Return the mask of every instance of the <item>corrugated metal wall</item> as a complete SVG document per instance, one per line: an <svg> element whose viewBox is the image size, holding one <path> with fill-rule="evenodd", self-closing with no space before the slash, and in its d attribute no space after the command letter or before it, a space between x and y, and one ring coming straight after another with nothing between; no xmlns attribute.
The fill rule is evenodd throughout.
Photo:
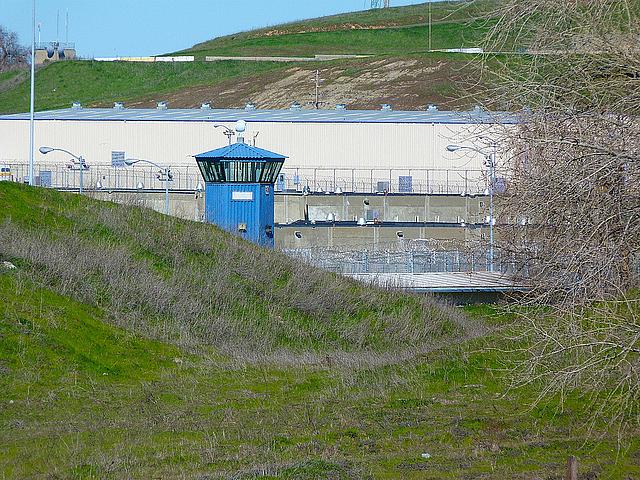
<svg viewBox="0 0 640 480"><path fill-rule="evenodd" d="M407 169L411 168L482 169L482 157L472 153L465 155L447 152L446 145L452 143L471 143L488 126L443 124L312 123L281 123L249 122L246 137L248 142L259 132L256 145L269 150L281 152L289 157L285 164L286 168L298 167ZM44 145L66 149L83 156L92 164L110 164L112 151L124 151L127 157L141 158L172 166L195 165L194 154L223 146L228 142L221 129L214 129L211 123L202 122L80 121L37 121L36 126L36 146ZM3 141L0 151L0 162L26 162L28 158L28 122L21 120L2 120L0 124L0 137ZM64 154L53 153L45 158L53 163L62 163L65 159Z"/></svg>
<svg viewBox="0 0 640 480"><path fill-rule="evenodd" d="M274 193L272 185L258 184L236 184L232 183L216 184L206 184L206 219L208 223L213 223L226 230L245 239L266 247L274 248Z"/></svg>

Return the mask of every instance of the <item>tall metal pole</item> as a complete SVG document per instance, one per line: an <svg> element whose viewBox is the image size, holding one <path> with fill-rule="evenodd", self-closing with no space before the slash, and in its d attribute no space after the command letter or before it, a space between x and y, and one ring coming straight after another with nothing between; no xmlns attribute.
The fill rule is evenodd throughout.
<svg viewBox="0 0 640 480"><path fill-rule="evenodd" d="M319 76L319 70L316 70L315 85L315 109L319 109L319 85L320 81Z"/></svg>
<svg viewBox="0 0 640 480"><path fill-rule="evenodd" d="M489 227L490 231L489 252L489 271L494 273L494 199L495 177L495 171L496 151L497 147L494 143L492 146L492 152L488 155L490 184L489 187L490 202L489 211Z"/></svg>
<svg viewBox="0 0 640 480"><path fill-rule="evenodd" d="M35 146L34 112L35 108L35 50L36 28L36 2L33 0L32 11L32 28L31 71L30 94L30 134L29 167L29 185L34 185L34 168Z"/></svg>

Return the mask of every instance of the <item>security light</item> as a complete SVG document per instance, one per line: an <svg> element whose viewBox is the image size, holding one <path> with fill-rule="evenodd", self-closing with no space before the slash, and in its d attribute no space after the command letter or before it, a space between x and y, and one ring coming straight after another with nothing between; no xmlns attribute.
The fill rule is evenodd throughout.
<svg viewBox="0 0 640 480"><path fill-rule="evenodd" d="M54 149L50 147L47 147L43 146L39 148L40 153L43 154L47 154L53 151Z"/></svg>

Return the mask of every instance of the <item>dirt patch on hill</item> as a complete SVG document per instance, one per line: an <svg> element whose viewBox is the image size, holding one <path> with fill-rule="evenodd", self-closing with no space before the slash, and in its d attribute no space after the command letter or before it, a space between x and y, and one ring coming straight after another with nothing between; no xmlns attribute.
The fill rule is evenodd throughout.
<svg viewBox="0 0 640 480"><path fill-rule="evenodd" d="M313 108L315 99L315 71L319 68L321 81L320 96L321 108L334 108L336 104L343 103L354 109L365 109L380 108L380 104L389 103L396 109L407 110L424 109L427 104L434 103L446 108L466 108L473 104L465 87L474 75L474 69L464 61L453 61L444 59L407 58L403 59L382 59L374 61L367 59L336 62L331 64L317 64L289 67L259 75L208 85L189 88L163 95L162 100L167 100L172 108L195 108L208 101L214 108L240 108L250 101L260 108L285 109L295 102L299 102L303 108ZM146 98L128 103L128 106L141 108L154 107L158 98Z"/></svg>

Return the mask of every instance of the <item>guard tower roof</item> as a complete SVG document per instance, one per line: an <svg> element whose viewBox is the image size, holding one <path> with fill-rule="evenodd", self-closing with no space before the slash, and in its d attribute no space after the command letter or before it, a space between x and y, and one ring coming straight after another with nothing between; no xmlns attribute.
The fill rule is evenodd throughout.
<svg viewBox="0 0 640 480"><path fill-rule="evenodd" d="M289 157L243 143L237 143L193 156L199 159L220 160L252 160L275 161L283 161Z"/></svg>

